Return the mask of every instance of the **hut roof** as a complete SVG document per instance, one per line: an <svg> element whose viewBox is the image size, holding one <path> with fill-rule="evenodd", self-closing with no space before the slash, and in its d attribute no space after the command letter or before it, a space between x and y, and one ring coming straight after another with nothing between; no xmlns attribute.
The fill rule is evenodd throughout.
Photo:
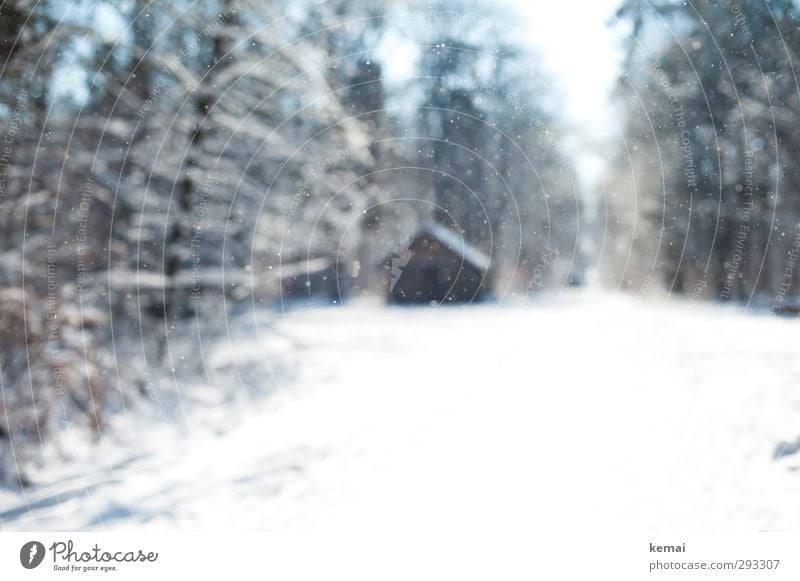
<svg viewBox="0 0 800 581"><path fill-rule="evenodd" d="M279 274L281 279L293 278L304 275L320 272L332 266L333 262L330 258L324 257L318 257L291 263L282 263L279 267Z"/></svg>
<svg viewBox="0 0 800 581"><path fill-rule="evenodd" d="M412 242L424 235L426 235L437 240L466 263L483 272L488 272L491 262L490 257L477 248L466 241L460 234L441 224L437 223L428 223L419 228L410 240ZM384 260L389 257L394 253L390 253L388 256L384 256Z"/></svg>

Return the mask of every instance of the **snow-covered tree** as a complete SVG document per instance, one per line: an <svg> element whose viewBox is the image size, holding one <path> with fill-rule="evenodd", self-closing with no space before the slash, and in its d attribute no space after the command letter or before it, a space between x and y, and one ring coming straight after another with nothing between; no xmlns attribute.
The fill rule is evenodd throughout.
<svg viewBox="0 0 800 581"><path fill-rule="evenodd" d="M715 299L774 302L784 282L796 287L797 273L793 268L787 281L783 277L798 228L798 190L800 171L796 153L800 147L797 135L787 130L800 108L797 89L798 8L791 0L767 3L671 2L650 3L631 0L623 4L619 14L633 26L625 70L617 90L623 112L623 136L613 166L608 195L612 217L609 234L616 252L610 256L606 271L621 284L638 288L657 282L667 289Z"/></svg>

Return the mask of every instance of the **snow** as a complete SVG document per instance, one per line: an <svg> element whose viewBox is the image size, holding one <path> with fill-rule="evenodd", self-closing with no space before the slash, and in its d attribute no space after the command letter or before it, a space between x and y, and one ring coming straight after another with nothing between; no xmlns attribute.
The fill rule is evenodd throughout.
<svg viewBox="0 0 800 581"><path fill-rule="evenodd" d="M278 324L260 327L257 336L243 319L230 342L208 347L209 366L276 357L294 364L293 372L274 373L278 383L269 395L203 411L204 405L191 405L183 427L157 423L144 410L130 412L119 429L92 448L79 465L53 462L38 477L42 484L23 493L0 489L0 525L7 530L337 530L392 530L412 532L420 527L453 532L467 525L482 531L598 529L641 530L795 530L800 528L800 458L792 453L775 459L776 448L800 437L797 344L800 332L796 321L707 306L578 292L528 305L421 308L393 308L367 303L285 313ZM79 447L67 432L58 444L63 450Z"/></svg>

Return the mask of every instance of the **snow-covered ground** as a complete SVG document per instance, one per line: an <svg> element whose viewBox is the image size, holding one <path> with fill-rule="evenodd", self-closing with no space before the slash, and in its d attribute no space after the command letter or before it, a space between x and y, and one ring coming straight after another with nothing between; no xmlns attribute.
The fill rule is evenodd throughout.
<svg viewBox="0 0 800 581"><path fill-rule="evenodd" d="M42 529L277 530L319 527L415 530L421 525L447 530L468 525L482 530L599 528L711 530L800 530L800 453L773 458L781 442L795 442L800 434L800 325L798 321L679 303L641 302L630 297L578 294L525 307L486 305L463 308L388 308L372 304L291 312L276 326L235 334L232 344L209 349L206 359L267 359L281 353L298 365L292 379L256 404L219 410L213 421L197 412L183 429L150 423L134 413L124 419L131 424L94 448L93 456L78 466L53 462L39 475L42 485L22 493L0 489L0 524L7 530Z"/></svg>

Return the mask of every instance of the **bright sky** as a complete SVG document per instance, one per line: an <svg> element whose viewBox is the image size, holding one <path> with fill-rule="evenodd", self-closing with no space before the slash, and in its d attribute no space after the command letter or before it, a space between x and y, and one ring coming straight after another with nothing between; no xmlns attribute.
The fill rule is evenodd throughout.
<svg viewBox="0 0 800 581"><path fill-rule="evenodd" d="M608 96L618 75L622 56L619 25L608 26L622 0L595 0L578 5L574 2L542 0L514 0L530 19L531 30L529 38L531 44L537 47L547 69L564 91L566 113L570 119L582 124L590 123L594 127L608 117Z"/></svg>
<svg viewBox="0 0 800 581"><path fill-rule="evenodd" d="M610 99L610 93L619 74L623 53L620 41L624 27L617 24L609 25L622 0L593 0L586 2L539 0L513 0L530 20L531 31L528 39L541 55L545 66L563 96L563 112L565 120L583 132L582 140L592 140L600 148L602 141L612 135L617 126ZM576 165L581 171L581 179L587 186L592 184L602 168L602 160L599 156L587 153L579 156Z"/></svg>
<svg viewBox="0 0 800 581"><path fill-rule="evenodd" d="M581 182L588 187L593 186L602 173L604 160L601 154L591 152L593 143L601 153L606 150L604 141L614 134L618 120L611 105L610 94L618 76L623 55L621 39L626 26L614 23L614 15L622 0L594 0L580 3L564 0L498 0L497 19L501 29L506 25L513 27L513 34L537 49L548 77L552 80L557 103L563 104L562 118L568 125L577 130L575 137L565 144L565 149L573 154ZM378 53L386 68L389 86L392 78L404 79L413 74L416 51L406 38L391 30L385 37ZM503 4L515 8L523 18L515 18L514 10L503 12Z"/></svg>

